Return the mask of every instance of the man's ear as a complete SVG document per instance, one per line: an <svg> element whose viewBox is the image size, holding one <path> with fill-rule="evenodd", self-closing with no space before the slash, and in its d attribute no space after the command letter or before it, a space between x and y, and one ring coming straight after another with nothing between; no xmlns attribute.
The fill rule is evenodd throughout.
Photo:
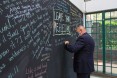
<svg viewBox="0 0 117 78"><path fill-rule="evenodd" d="M82 32L82 29L80 29L80 32Z"/></svg>

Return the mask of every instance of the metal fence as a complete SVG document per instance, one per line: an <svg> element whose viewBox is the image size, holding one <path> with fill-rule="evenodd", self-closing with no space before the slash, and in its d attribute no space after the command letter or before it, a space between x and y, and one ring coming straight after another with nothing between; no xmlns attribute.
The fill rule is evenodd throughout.
<svg viewBox="0 0 117 78"><path fill-rule="evenodd" d="M88 33L94 38L95 42L95 50L94 54L95 64L95 70L98 72L100 72L112 75L117 75L117 10L112 10L114 11L106 11L94 13L90 13L86 14L86 28Z"/></svg>

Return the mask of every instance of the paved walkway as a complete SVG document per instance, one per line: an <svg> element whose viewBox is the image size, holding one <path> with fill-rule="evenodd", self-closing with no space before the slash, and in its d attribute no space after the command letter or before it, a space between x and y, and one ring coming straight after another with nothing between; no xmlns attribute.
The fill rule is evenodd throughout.
<svg viewBox="0 0 117 78"><path fill-rule="evenodd" d="M92 73L91 77L89 78L117 78L117 76L110 76L106 74L98 73Z"/></svg>
<svg viewBox="0 0 117 78"><path fill-rule="evenodd" d="M91 76L91 78L101 78L103 77Z"/></svg>
<svg viewBox="0 0 117 78"><path fill-rule="evenodd" d="M106 65L105 69L106 67L106 73L111 74L112 71L112 74L116 74L117 76L117 62L115 63L108 62L104 65ZM101 72L102 72L103 66L102 68L103 64L102 60L99 60L98 62L98 66L97 68L97 64L96 66L97 62L95 62L95 70L97 70Z"/></svg>
<svg viewBox="0 0 117 78"><path fill-rule="evenodd" d="M94 75L89 78L112 78L110 77L99 76L95 75L94 77Z"/></svg>

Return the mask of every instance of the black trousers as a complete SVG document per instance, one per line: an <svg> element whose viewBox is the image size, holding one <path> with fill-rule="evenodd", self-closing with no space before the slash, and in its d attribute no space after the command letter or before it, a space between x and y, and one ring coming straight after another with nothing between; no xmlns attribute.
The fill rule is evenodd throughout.
<svg viewBox="0 0 117 78"><path fill-rule="evenodd" d="M77 78L90 78L90 73L77 73Z"/></svg>

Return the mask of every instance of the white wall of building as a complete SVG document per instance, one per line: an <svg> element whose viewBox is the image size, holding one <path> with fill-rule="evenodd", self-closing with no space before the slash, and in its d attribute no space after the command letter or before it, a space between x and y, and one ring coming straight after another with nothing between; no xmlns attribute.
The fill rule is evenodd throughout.
<svg viewBox="0 0 117 78"><path fill-rule="evenodd" d="M85 13L85 10L88 14L88 12L93 12L105 10L116 9L117 9L117 0L92 0L85 3L84 0L70 0L73 4L77 6L81 11ZM86 5L86 9L85 8Z"/></svg>
<svg viewBox="0 0 117 78"><path fill-rule="evenodd" d="M106 10L117 9L117 0L95 0L87 1L85 4L84 0L69 0L77 7L84 13L84 17L83 17L85 21L85 13L93 12ZM85 26L85 22L84 20L84 24Z"/></svg>
<svg viewBox="0 0 117 78"><path fill-rule="evenodd" d="M116 9L117 9L117 0L93 0L86 2L86 12L92 12L105 10ZM85 7L85 2L84 5ZM78 1L79 1L80 0L78 0ZM84 9L85 11L85 8Z"/></svg>

